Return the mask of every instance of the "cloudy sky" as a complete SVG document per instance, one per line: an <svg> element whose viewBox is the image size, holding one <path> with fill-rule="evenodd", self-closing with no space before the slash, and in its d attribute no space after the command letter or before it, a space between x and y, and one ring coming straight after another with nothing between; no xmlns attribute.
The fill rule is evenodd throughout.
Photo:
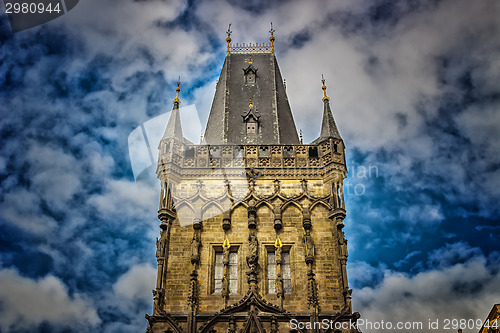
<svg viewBox="0 0 500 333"><path fill-rule="evenodd" d="M305 143L318 137L322 111L321 73L325 75L334 115L347 147L348 166L346 235L349 240L349 276L355 309L368 321L429 321L452 319L484 319L494 303L500 303L500 100L500 2L496 0L316 1L180 1L82 0L74 9L56 20L22 32L12 33L6 15L0 14L0 332L141 332L146 328L145 313L151 313L155 274L154 239L158 236L157 191L135 183L128 151L128 136L138 125L171 110L178 75L182 77L181 105L195 105L203 125L206 121L217 78L224 60L227 24L232 22L233 42L267 42L270 20L276 30L276 52L297 125L304 133Z"/></svg>

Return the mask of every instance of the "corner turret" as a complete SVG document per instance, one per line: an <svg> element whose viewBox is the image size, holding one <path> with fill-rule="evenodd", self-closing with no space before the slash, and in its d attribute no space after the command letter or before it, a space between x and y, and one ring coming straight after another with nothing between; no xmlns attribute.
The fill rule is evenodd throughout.
<svg viewBox="0 0 500 333"><path fill-rule="evenodd" d="M324 103L322 124L320 133L320 137L313 142L315 143L320 142L326 139L331 138L342 140L339 131L337 127L331 110L330 103L330 99L327 95L326 90L325 80L322 74L322 89L324 93L323 102Z"/></svg>
<svg viewBox="0 0 500 333"><path fill-rule="evenodd" d="M184 142L185 140L183 136L182 128L179 110L180 100L179 101L180 83L180 76L177 82L176 96L173 102L174 105L168 122L162 139L172 138L176 138Z"/></svg>

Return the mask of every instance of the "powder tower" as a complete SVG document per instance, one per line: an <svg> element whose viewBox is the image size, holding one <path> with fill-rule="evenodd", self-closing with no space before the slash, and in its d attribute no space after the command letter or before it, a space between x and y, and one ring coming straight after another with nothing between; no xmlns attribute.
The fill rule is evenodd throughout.
<svg viewBox="0 0 500 333"><path fill-rule="evenodd" d="M220 75L203 139L200 144L193 144L183 137L179 108L179 82L172 112L160 143L157 175L161 182L158 217L161 222L156 254L158 265L153 314L147 315L149 332L205 333L354 332L347 324L358 319L360 314L352 312L351 295L346 274L347 244L343 231L345 214L343 182L347 174L344 143L335 124L323 79L323 116L319 138L305 145L297 132L283 81L274 52L274 31L271 26L270 44L232 44L228 28L227 52ZM322 326L306 327L317 322L329 323Z"/></svg>

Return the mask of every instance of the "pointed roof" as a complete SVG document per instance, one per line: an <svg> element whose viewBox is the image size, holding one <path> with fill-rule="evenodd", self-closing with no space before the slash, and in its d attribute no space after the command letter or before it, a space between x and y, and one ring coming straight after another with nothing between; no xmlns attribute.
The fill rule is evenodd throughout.
<svg viewBox="0 0 500 333"><path fill-rule="evenodd" d="M228 50L217 85L204 137L208 144L299 144L297 132L278 64L271 45L243 45L230 46L228 41ZM247 137L247 129L244 116L248 114L248 102L251 98L255 109L254 113L259 115L258 123L258 133Z"/></svg>
<svg viewBox="0 0 500 333"><path fill-rule="evenodd" d="M176 97L173 101L174 105L169 119L164 133L163 138L176 138L182 141L184 140L183 135L181 122L179 109L180 99L179 101L180 83L180 76L177 84L176 93Z"/></svg>
<svg viewBox="0 0 500 333"><path fill-rule="evenodd" d="M329 138L334 138L342 140L338 129L335 122L331 109L330 104L330 100L326 93L326 89L325 82L324 78L322 76L322 84L323 82L322 90L324 91L324 95L323 100L324 106L322 124L321 128L320 137L313 142L318 142L324 139Z"/></svg>
<svg viewBox="0 0 500 333"><path fill-rule="evenodd" d="M299 140L278 64L274 54L270 53L229 53L226 57L217 85L216 90L205 133L205 139L208 144L221 144L225 143L244 144L251 142L255 144L298 144ZM246 127L244 117L248 111L248 102L251 98L256 111L259 115L259 132L255 138L247 138ZM259 75L247 81L246 76L250 72L256 73L258 70Z"/></svg>
<svg viewBox="0 0 500 333"><path fill-rule="evenodd" d="M330 106L329 100L327 99L325 100L324 101L324 109L323 114L322 125L320 134L320 138L328 138L330 137L338 139L342 139L340 135L339 131L336 125Z"/></svg>

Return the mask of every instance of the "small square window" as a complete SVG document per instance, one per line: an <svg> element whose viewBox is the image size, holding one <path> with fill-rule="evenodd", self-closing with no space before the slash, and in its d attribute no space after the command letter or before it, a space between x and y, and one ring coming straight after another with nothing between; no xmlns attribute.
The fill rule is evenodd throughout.
<svg viewBox="0 0 500 333"><path fill-rule="evenodd" d="M250 122L247 122L246 127L247 134L257 134L257 123L252 121L248 121Z"/></svg>

